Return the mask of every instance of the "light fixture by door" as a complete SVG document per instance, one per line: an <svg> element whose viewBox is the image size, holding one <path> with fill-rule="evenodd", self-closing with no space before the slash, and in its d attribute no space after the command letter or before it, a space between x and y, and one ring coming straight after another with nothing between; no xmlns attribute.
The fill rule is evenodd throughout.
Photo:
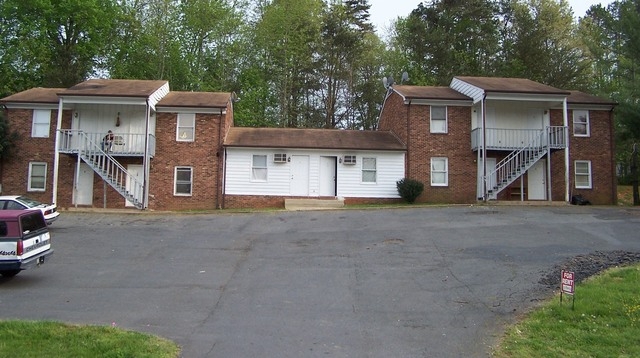
<svg viewBox="0 0 640 358"><path fill-rule="evenodd" d="M118 112L117 115L115 125L117 127L121 126L120 125L120 112Z"/></svg>

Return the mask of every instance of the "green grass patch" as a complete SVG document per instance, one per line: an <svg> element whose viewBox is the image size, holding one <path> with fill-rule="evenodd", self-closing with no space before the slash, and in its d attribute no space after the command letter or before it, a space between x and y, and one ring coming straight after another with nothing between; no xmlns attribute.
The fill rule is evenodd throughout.
<svg viewBox="0 0 640 358"><path fill-rule="evenodd" d="M178 357L180 349L176 344L168 340L155 336L111 327L71 325L56 322L44 321L0 321L0 357L38 357L59 358L74 357L94 357L117 358L133 357L174 358Z"/></svg>
<svg viewBox="0 0 640 358"><path fill-rule="evenodd" d="M516 357L520 358L533 357L640 357L640 296L638 292L640 281L640 264L628 267L611 269L576 286L574 309L571 296L565 295L561 305L559 295L529 314L522 321L508 329L497 348L493 352L493 357Z"/></svg>

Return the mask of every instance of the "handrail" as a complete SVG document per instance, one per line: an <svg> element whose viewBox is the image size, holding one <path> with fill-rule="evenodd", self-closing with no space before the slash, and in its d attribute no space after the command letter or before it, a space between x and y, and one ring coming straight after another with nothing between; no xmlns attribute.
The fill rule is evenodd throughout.
<svg viewBox="0 0 640 358"><path fill-rule="evenodd" d="M533 137L532 140L518 150L512 152L502 160L496 164L496 168L490 173L484 177L487 189L492 192L497 189L496 194L518 178L551 148L562 148L566 145L565 140L565 135L566 127L562 126L549 126L542 130L539 130L537 136Z"/></svg>
<svg viewBox="0 0 640 358"><path fill-rule="evenodd" d="M72 132L77 135L75 146L81 158L94 169L94 171L124 197L131 202L137 207L142 208L144 192L143 185L124 168L119 162L114 159L112 155L103 148L102 139L98 142L95 141L95 134L88 134L78 129ZM64 138L61 142L61 146L67 146L69 141ZM64 135L71 131L65 131ZM129 187L127 190L127 182Z"/></svg>
<svg viewBox="0 0 640 358"><path fill-rule="evenodd" d="M485 133L486 137L484 143L487 149L506 150L516 150L530 143L539 133L541 129L516 129L494 128L486 128ZM559 126L550 126L550 138L550 142L555 142L554 149L560 149L566 146L564 135L555 135L558 134L563 134L567 127ZM471 150L477 150L481 144L480 140L482 132L482 128L476 128L471 131Z"/></svg>
<svg viewBox="0 0 640 358"><path fill-rule="evenodd" d="M142 156L145 152L145 135L140 133L114 133L114 138L110 153L117 155L125 155ZM77 139L78 134L82 132L84 136L94 143L102 143L105 133L87 132L82 130L64 129L60 129L61 137L58 148L61 152L74 153L87 149L84 142ZM149 148L150 156L154 156L156 142L154 134L149 134Z"/></svg>

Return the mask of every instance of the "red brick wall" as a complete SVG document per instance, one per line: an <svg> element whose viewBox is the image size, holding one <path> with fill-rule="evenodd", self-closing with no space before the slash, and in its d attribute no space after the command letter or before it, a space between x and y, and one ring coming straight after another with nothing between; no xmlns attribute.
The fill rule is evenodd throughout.
<svg viewBox="0 0 640 358"><path fill-rule="evenodd" d="M221 199L218 191L221 180L219 176L222 153L220 137L220 124L225 121L224 114L196 114L195 142L176 142L177 113L157 113L156 134L156 156L151 160L150 181L150 203L149 208L155 210L197 210L218 208ZM174 196L174 172L176 166L193 166L193 178L192 196Z"/></svg>
<svg viewBox="0 0 640 358"><path fill-rule="evenodd" d="M4 159L2 166L2 195L26 195L34 199L45 202L51 202L53 193L53 183L55 130L57 121L57 110L51 110L51 122L48 138L33 138L31 135L33 119L33 109L8 109L5 113L9 126L9 130L18 134L19 138L9 157ZM47 163L46 191L42 192L28 192L28 185L29 162L43 162ZM62 115L70 118L70 113L66 110Z"/></svg>
<svg viewBox="0 0 640 358"><path fill-rule="evenodd" d="M614 147L613 112L604 110L589 110L590 137L579 137L573 136L573 110L568 110L569 124L569 144L570 148L569 163L570 196L579 194L594 204L608 205L617 203ZM575 164L575 160L591 160L592 189L575 189ZM554 189L554 200L564 200L564 154L557 153L553 155L559 159L554 162L553 168L557 170L562 170L562 181L561 186L556 177L553 181ZM552 125L562 125L562 110L551 110ZM562 187L562 198L555 199ZM555 170L553 175L557 175Z"/></svg>
<svg viewBox="0 0 640 358"><path fill-rule="evenodd" d="M225 208L228 209L271 208L285 208L285 199L296 198L301 198L299 197L264 196L246 195L225 195ZM399 199L363 198L345 198L344 201L345 205L359 205L372 204L395 203L399 203L403 201ZM302 197L306 199L308 197Z"/></svg>
<svg viewBox="0 0 640 358"><path fill-rule="evenodd" d="M423 194L418 198L416 202L445 203L471 203L476 201L476 155L471 149L471 107L448 106L448 133L443 134L435 133L430 133L430 106L413 104L405 105L398 94L394 93L387 99L380 120L380 130L390 130L400 137L407 145L406 168L406 177L421 181L425 187ZM430 165L432 157L448 157L448 186L444 187L431 186Z"/></svg>

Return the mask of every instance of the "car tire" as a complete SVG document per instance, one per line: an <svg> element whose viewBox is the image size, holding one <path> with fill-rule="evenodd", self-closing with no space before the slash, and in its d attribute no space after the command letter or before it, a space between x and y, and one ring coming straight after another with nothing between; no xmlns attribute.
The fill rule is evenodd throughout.
<svg viewBox="0 0 640 358"><path fill-rule="evenodd" d="M0 274L4 277L12 277L18 274L21 270L6 270L4 271L0 271Z"/></svg>

